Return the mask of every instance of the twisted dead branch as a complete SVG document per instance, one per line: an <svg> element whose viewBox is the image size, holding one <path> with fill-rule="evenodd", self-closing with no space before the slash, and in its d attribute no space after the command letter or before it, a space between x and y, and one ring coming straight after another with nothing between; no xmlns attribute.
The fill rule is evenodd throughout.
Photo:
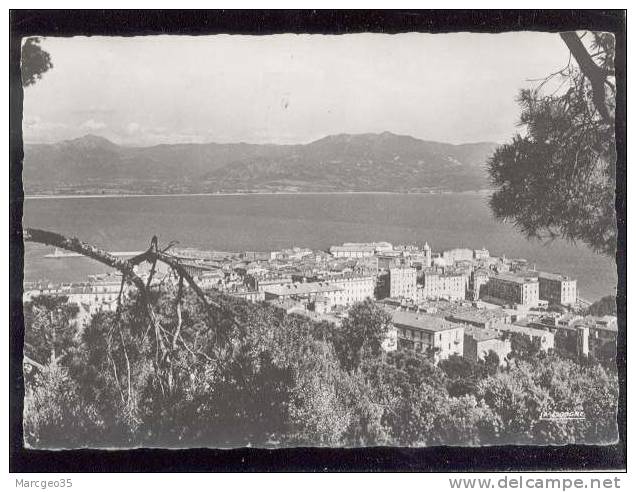
<svg viewBox="0 0 636 492"><path fill-rule="evenodd" d="M210 328L214 330L216 360L222 362L222 354L226 351L219 345L228 341L226 336L220 338L214 322L213 308L219 310L229 317L234 325L239 325L236 317L230 309L208 299L205 293L197 284L194 279L176 257L166 252L176 243L170 243L164 250L159 249L157 237L153 236L149 248L139 255L128 260L118 258L105 251L95 247L76 238L68 238L55 232L25 227L22 238L27 242L44 244L80 254L117 270L122 274L122 281L117 301L117 317L116 324L120 323L120 310L124 286L129 283L135 287L144 306L149 322L149 330L154 331L155 345L155 354L154 367L162 392L165 384L171 390L173 379L172 357L169 353L177 350L179 343L197 360L201 358L209 362L213 360L209 355L188 346L181 335L182 321L181 305L183 298L184 281L188 284L204 307L208 316ZM166 264L179 280L176 302L177 324L173 334L162 327L154 310L149 292L158 262ZM128 378L128 396L127 400L129 408L132 398L132 391L130 383L130 362L121 330L119 330ZM135 271L135 266L147 261L151 266L149 275L145 282ZM116 381L120 381L110 349L110 336L109 339L109 358L112 364ZM123 397L123 390L118 383L121 392Z"/></svg>

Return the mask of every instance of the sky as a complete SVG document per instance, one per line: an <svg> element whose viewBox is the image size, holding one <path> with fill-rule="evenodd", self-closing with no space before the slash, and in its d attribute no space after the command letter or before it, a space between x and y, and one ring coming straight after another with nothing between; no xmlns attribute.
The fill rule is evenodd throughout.
<svg viewBox="0 0 636 492"><path fill-rule="evenodd" d="M299 35L247 36L243 35L43 38L41 47L49 52L54 66L35 85L25 88L23 128L25 142L54 142L90 134L99 135L123 145L143 146L164 143L210 142L305 143L333 134L391 132L428 140L458 143L485 141L504 143L518 130L519 109L516 98L520 89L566 65L569 53L557 34L521 32L500 34L405 34Z"/></svg>

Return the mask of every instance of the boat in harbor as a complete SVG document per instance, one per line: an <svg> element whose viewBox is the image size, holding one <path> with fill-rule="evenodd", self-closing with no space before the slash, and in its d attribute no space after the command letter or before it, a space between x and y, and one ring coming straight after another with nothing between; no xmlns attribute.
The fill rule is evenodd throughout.
<svg viewBox="0 0 636 492"><path fill-rule="evenodd" d="M61 258L78 257L82 256L82 255L78 253L65 251L58 248L55 248L54 252L49 254L44 255L45 258L56 259Z"/></svg>

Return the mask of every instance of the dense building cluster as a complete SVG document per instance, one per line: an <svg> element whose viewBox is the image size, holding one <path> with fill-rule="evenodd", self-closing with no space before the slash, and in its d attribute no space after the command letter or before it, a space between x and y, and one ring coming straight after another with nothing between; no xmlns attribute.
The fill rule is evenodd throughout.
<svg viewBox="0 0 636 492"><path fill-rule="evenodd" d="M576 280L562 274L538 271L525 260L491 256L488 250L460 248L434 253L429 245L393 245L387 242L347 243L329 248L329 252L297 247L268 252L252 251L237 253L191 249L174 250L174 254L203 289L211 289L255 302L265 302L291 313L296 313L340 325L352 305L371 298L390 312L394 323L384 345L386 350L409 350L424 353L439 361L455 354L477 360L494 351L502 364L515 345L514 340L521 338L540 350L562 350L577 356L614 354L617 330L616 318L611 316L597 317L581 315L582 300L578 299ZM122 280L114 276L95 276L85 283L72 285L29 284L25 286L25 300L40 294L65 295L80 307L80 319L86 319L100 309L114 309ZM141 277L148 272L138 271Z"/></svg>

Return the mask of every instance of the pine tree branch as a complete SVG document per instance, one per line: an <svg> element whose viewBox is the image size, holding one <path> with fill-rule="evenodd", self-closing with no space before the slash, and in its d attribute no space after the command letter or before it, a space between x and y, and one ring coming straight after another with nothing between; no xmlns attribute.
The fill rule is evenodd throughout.
<svg viewBox="0 0 636 492"><path fill-rule="evenodd" d="M612 123L613 121L606 103L605 82L606 84L606 72L596 64L576 33L577 32L563 32L560 36L574 57L582 72L589 81L592 88L592 98L595 107L603 119L608 123Z"/></svg>

